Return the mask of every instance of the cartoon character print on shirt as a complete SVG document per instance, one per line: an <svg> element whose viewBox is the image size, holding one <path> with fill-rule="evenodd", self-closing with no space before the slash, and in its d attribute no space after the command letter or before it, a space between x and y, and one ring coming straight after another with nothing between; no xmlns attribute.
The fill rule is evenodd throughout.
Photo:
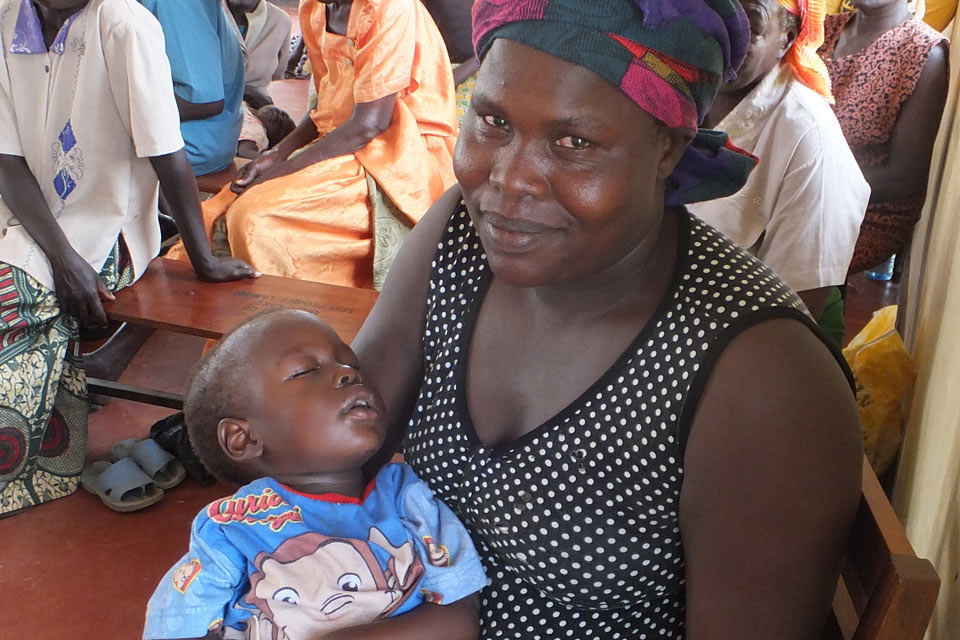
<svg viewBox="0 0 960 640"><path fill-rule="evenodd" d="M191 584L202 571L202 565L199 559L192 559L176 568L172 576L173 587L180 593L185 593Z"/></svg>
<svg viewBox="0 0 960 640"><path fill-rule="evenodd" d="M312 532L286 539L273 553L260 552L253 561L257 570L250 578L250 590L243 600L259 610L248 623L247 637L276 640L293 640L315 636L319 631L326 633L336 629L366 623L389 616L409 598L425 570L411 541L395 548L379 529L371 527L368 541L328 536ZM386 570L381 567L370 545L376 545L390 554Z"/></svg>
<svg viewBox="0 0 960 640"><path fill-rule="evenodd" d="M63 204L84 176L84 161L82 152L78 145L70 120L68 120L51 147L54 169L53 186Z"/></svg>
<svg viewBox="0 0 960 640"><path fill-rule="evenodd" d="M422 539L427 550L430 564L439 567L445 567L450 566L450 554L448 548L444 545L438 545L432 536L426 535Z"/></svg>

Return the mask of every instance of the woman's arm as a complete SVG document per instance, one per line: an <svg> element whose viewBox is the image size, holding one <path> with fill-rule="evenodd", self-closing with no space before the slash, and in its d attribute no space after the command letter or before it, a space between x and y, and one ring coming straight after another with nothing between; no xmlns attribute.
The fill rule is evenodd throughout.
<svg viewBox="0 0 960 640"><path fill-rule="evenodd" d="M108 323L101 300L112 300L113 296L101 280L98 273L77 253L60 227L49 208L35 177L23 157L0 153L0 196L32 239L36 242L51 264L57 301L62 312L75 317L83 326L104 326Z"/></svg>
<svg viewBox="0 0 960 640"><path fill-rule="evenodd" d="M827 348L799 321L778 318L749 328L733 340L715 364L697 408L685 453L684 478L679 505L681 533L684 545L687 598L686 629L689 640L712 638L811 640L821 636L836 585L845 539L859 503L862 445L854 397L847 380Z"/></svg>
<svg viewBox="0 0 960 640"><path fill-rule="evenodd" d="M266 180L293 173L313 164L330 158L351 154L365 147L370 141L389 127L397 94L392 94L374 101L356 104L350 118L298 155L290 159L293 152L316 139L317 131L308 114L298 127L276 146L276 152L267 153L242 168L231 185L231 190L237 193ZM312 137L307 137L312 130Z"/></svg>
<svg viewBox="0 0 960 640"><path fill-rule="evenodd" d="M480 66L479 61L474 57L472 56L453 69L454 84L457 87L464 82L471 76L478 71Z"/></svg>
<svg viewBox="0 0 960 640"><path fill-rule="evenodd" d="M178 95L175 95L181 121L188 121L207 118L218 115L223 112L224 106L224 99L206 103L196 103L190 102L182 98Z"/></svg>
<svg viewBox="0 0 960 640"><path fill-rule="evenodd" d="M431 266L442 234L461 196L459 186L455 184L439 198L409 234L394 261L377 302L352 343L362 369L379 391L385 404L391 429L381 453L368 463L369 469L378 469L395 451L403 435L403 428L420 385L422 373L422 341Z"/></svg>
<svg viewBox="0 0 960 640"><path fill-rule="evenodd" d="M195 178L184 149L173 153L149 158L158 177L162 191L170 207L170 213L175 219L192 266L199 279L211 282L219 282L258 277L260 274L244 262L234 258L217 258L212 254L202 223L202 212Z"/></svg>
<svg viewBox="0 0 960 640"><path fill-rule="evenodd" d="M947 54L942 44L932 48L913 93L906 100L895 124L891 140L889 161L885 165L860 167L871 188L870 202L875 203L908 198L920 192L926 187L933 150L947 96L949 77Z"/></svg>
<svg viewBox="0 0 960 640"><path fill-rule="evenodd" d="M342 629L319 637L325 640L475 640L479 632L479 609L478 596L474 595L447 605L438 605L425 603L404 614L363 625Z"/></svg>

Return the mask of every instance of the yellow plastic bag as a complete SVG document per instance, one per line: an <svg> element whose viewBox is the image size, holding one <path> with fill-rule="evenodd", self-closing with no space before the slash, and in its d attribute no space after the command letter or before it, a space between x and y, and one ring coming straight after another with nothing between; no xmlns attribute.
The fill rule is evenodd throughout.
<svg viewBox="0 0 960 640"><path fill-rule="evenodd" d="M857 334L843 350L843 354L855 377L857 388L857 401L865 451L877 475L882 475L890 466L897 454L902 438L902 417L901 410L903 398L913 382L915 371L913 362L905 348L895 326L898 306L892 305L877 311L861 332Z"/></svg>

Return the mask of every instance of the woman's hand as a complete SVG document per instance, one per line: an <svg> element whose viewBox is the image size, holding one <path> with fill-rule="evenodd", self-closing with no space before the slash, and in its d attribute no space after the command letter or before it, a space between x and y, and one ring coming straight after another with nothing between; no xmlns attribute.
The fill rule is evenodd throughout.
<svg viewBox="0 0 960 640"><path fill-rule="evenodd" d="M442 606L428 603L424 603L405 613L366 624L338 629L320 637L330 640L475 640L479 633L479 594L473 594L465 598Z"/></svg>
<svg viewBox="0 0 960 640"><path fill-rule="evenodd" d="M263 152L249 163L239 169L237 176L230 185L231 192L242 194L246 189L272 177L276 177L272 173L283 161L280 155L274 149Z"/></svg>
<svg viewBox="0 0 960 640"><path fill-rule="evenodd" d="M247 278L259 278L262 274L240 259L229 257L225 258L216 258L198 265L193 266L199 280L209 282L224 282Z"/></svg>
<svg viewBox="0 0 960 640"><path fill-rule="evenodd" d="M75 252L68 252L63 259L51 263L57 300L62 312L75 317L83 327L103 327L107 325L107 317L103 305L103 301L111 301L115 299L96 271Z"/></svg>

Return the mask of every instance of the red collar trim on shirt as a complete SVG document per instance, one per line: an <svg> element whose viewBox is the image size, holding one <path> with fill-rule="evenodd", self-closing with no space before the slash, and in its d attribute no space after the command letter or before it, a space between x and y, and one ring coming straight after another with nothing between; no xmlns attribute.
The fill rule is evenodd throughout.
<svg viewBox="0 0 960 640"><path fill-rule="evenodd" d="M324 502L340 504L362 504L376 487L376 478L373 478L368 484L360 498L345 495L337 493L332 493L312 494L299 491L281 483L278 483L288 491L299 496Z"/></svg>

